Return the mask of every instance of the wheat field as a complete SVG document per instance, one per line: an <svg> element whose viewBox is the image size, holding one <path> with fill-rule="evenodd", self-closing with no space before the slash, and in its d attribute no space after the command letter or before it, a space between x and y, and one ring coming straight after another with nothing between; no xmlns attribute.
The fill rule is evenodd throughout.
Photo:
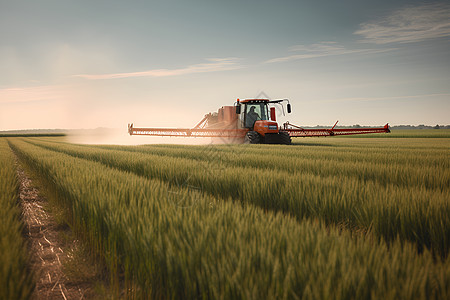
<svg viewBox="0 0 450 300"><path fill-rule="evenodd" d="M450 241L450 160L450 138L439 131L440 135L403 133L394 138L375 137L298 139L294 145L209 145L193 146L171 145L120 146L112 145L79 145L68 143L61 137L9 137L2 140L1 153L14 153L54 191L58 203L66 212L68 221L97 257L105 262L117 295L134 298L271 299L445 299L450 297L450 263L448 257ZM13 173L1 177L14 178Z"/></svg>

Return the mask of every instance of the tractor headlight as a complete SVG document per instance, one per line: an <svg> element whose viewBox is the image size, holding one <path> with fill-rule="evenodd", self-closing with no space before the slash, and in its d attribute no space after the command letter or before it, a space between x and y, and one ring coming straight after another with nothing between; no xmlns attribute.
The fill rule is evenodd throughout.
<svg viewBox="0 0 450 300"><path fill-rule="evenodd" d="M277 130L277 125L269 125L268 128L270 130Z"/></svg>

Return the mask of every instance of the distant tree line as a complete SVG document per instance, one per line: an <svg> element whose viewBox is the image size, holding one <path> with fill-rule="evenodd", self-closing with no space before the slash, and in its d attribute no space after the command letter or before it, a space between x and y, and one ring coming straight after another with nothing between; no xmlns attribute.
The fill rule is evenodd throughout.
<svg viewBox="0 0 450 300"><path fill-rule="evenodd" d="M450 125L440 125L438 124L434 126L433 126L421 124L416 126L414 125L402 125L390 126L391 129L450 129ZM374 127L372 126L368 126L356 124L355 125L349 126L337 126L334 128L339 128L344 129L349 128L353 128ZM325 126L317 125L313 127L310 127L306 126L303 128L331 128L331 126ZM380 127L378 126L377 126L375 127Z"/></svg>
<svg viewBox="0 0 450 300"><path fill-rule="evenodd" d="M421 125L416 126L410 125L403 125L393 126L390 128L395 129L450 129L450 125L440 125L438 124L434 126L430 126L421 124Z"/></svg>
<svg viewBox="0 0 450 300"><path fill-rule="evenodd" d="M12 133L14 134L8 133L4 133L0 132L0 137L51 137L66 136L66 134L64 133Z"/></svg>

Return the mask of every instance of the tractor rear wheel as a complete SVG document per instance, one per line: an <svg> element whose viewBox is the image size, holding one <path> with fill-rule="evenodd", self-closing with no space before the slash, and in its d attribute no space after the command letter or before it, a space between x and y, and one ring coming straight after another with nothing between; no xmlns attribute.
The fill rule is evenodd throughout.
<svg viewBox="0 0 450 300"><path fill-rule="evenodd" d="M244 143L247 144L259 144L261 142L261 138L259 134L255 131L251 131L247 132L244 139Z"/></svg>

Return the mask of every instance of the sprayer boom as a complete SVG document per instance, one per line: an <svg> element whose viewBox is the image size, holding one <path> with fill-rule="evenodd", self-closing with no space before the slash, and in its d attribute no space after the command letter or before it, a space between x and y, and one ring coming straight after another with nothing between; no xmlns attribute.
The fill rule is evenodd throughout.
<svg viewBox="0 0 450 300"><path fill-rule="evenodd" d="M248 99L240 101L238 98L236 102L233 106L225 106L219 109L217 113L208 113L194 128L144 128L134 127L132 123L128 125L128 134L133 135L164 136L181 137L196 137L231 138L234 142L238 141L248 143L291 144L291 137L320 137L344 135L366 134L373 133L390 133L389 126L387 123L384 127L370 128L336 128L337 121L331 129L323 128L306 129L288 122L279 127L276 121L275 107L270 105L281 105L284 114L283 102L287 101L287 112L291 113L291 107L288 99L275 100L263 99Z"/></svg>

